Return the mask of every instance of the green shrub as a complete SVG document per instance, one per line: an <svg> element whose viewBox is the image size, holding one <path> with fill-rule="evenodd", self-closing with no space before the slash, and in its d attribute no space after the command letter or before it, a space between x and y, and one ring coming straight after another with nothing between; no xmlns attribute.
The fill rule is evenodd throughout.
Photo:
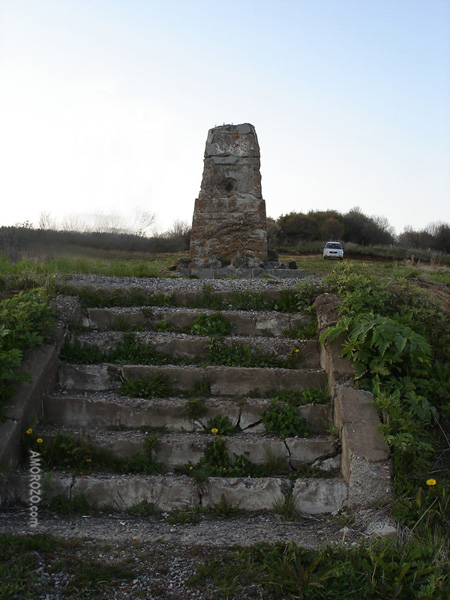
<svg viewBox="0 0 450 600"><path fill-rule="evenodd" d="M297 407L303 406L309 404L324 404L329 402L329 394L328 389L313 388L309 388L305 390L299 390L292 388L282 388L278 389L270 389L266 392L265 397Z"/></svg>
<svg viewBox="0 0 450 600"><path fill-rule="evenodd" d="M120 393L125 396L141 398L167 398L174 394L175 391L172 383L169 377L163 374L159 373L152 377L146 377L127 380L123 382L119 390Z"/></svg>
<svg viewBox="0 0 450 600"><path fill-rule="evenodd" d="M342 300L340 320L321 337L322 341L341 335L343 339L343 355L353 360L355 372L355 384L372 392L382 420L381 430L391 449L394 463L394 481L397 501L403 506L411 506L418 490L431 472L441 472L441 483L450 482L450 465L445 457L448 447L448 437L445 432L450 426L450 320L430 297L412 286L410 282L395 276L388 280L380 280L361 267L355 269L345 265L335 270L328 279L331 289L339 294ZM434 521L439 528L439 518Z"/></svg>
<svg viewBox="0 0 450 600"><path fill-rule="evenodd" d="M206 431L211 432L212 430L216 430L215 433L219 435L229 435L234 429L234 427L230 420L227 416L218 415L208 420L206 427Z"/></svg>
<svg viewBox="0 0 450 600"><path fill-rule="evenodd" d="M290 339L313 339L317 337L318 333L318 327L317 320L314 316L306 321L300 326L296 328L289 328L285 329L282 333L283 337L286 337Z"/></svg>
<svg viewBox="0 0 450 600"><path fill-rule="evenodd" d="M263 412L262 417L263 422L267 431L277 434L284 438L297 436L306 438L309 434L309 429L306 420L301 418L297 407L275 400L271 400L269 407Z"/></svg>
<svg viewBox="0 0 450 600"><path fill-rule="evenodd" d="M201 417L206 413L206 408L204 398L200 397L201 398L192 398L188 400L187 411L188 415L191 420L196 420Z"/></svg>
<svg viewBox="0 0 450 600"><path fill-rule="evenodd" d="M295 292L296 294L296 307L299 312L307 314L312 314L314 310L314 302L318 296L324 293L328 289L326 284L319 280L303 279L297 284Z"/></svg>
<svg viewBox="0 0 450 600"><path fill-rule="evenodd" d="M209 342L209 361L213 364L219 365L263 368L268 367L277 368L295 368L295 360L291 360L280 357L274 352L266 353L257 348L253 349L247 344L236 342L228 344L218 339L212 338Z"/></svg>
<svg viewBox="0 0 450 600"><path fill-rule="evenodd" d="M206 398L211 396L211 387L209 383L206 378L201 379L201 380L194 382L191 390L186 390L179 393L186 398Z"/></svg>
<svg viewBox="0 0 450 600"><path fill-rule="evenodd" d="M193 325L189 328L188 333L195 335L207 336L212 335L227 335L230 331L232 327L232 324L224 318L220 312L216 312L215 314L211 315L202 314L195 318Z"/></svg>
<svg viewBox="0 0 450 600"><path fill-rule="evenodd" d="M0 301L0 400L5 400L11 397L14 392L16 382L29 380L29 376L17 370L20 365L25 351L43 343L48 339L49 332L54 321L53 314L48 302L48 298L44 289L40 288L22 292Z"/></svg>
<svg viewBox="0 0 450 600"><path fill-rule="evenodd" d="M206 448L204 452L204 457L195 465L187 464L183 472L193 477L198 485L203 485L208 477L257 477L260 473L258 467L251 463L246 453L242 455L233 454L232 459L229 455L226 442L221 435L217 435L214 439Z"/></svg>

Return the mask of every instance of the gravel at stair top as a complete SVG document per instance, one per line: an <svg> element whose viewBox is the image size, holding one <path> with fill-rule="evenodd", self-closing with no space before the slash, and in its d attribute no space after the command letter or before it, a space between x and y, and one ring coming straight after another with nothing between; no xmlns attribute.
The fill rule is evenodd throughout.
<svg viewBox="0 0 450 600"><path fill-rule="evenodd" d="M109 598L113 600L135 600L142 597L151 600L217 600L224 597L216 593L212 585L206 581L190 584L189 579L197 570L199 566L232 551L233 546L248 546L262 542L293 542L306 548L314 548L327 541L337 543L342 541L343 536L341 528L332 520L324 518L310 519L301 519L297 522L283 522L279 516L266 513L243 515L228 519L217 519L202 514L197 524L170 524L167 512L159 518L142 518L121 514L98 516L83 515L68 517L60 517L41 508L39 512L39 523L36 529L30 530L28 508L12 508L0 512L0 533L12 533L26 535L33 533L47 533L66 540L77 540L81 542L71 549L69 559L76 559L90 565L97 562L104 564L126 564L132 574L132 578L118 581L114 588L108 587ZM41 554L40 568L36 575L50 585L51 592L40 597L46 600L63 600L69 597L64 592L69 576L65 570L57 567L58 553ZM269 598L256 582L251 596L254 600ZM348 542L353 543L361 537L356 531Z"/></svg>
<svg viewBox="0 0 450 600"><path fill-rule="evenodd" d="M175 278L149 278L127 277L110 277L94 275L90 275L74 274L66 278L66 281L80 286L87 285L94 285L100 287L120 287L124 286L145 289L151 292L160 293L169 293L179 291L202 291L205 285L210 286L215 291L224 291L251 290L258 291L278 289L286 289L295 288L301 280L293 278L285 278L277 280L257 279L194 279L177 277Z"/></svg>

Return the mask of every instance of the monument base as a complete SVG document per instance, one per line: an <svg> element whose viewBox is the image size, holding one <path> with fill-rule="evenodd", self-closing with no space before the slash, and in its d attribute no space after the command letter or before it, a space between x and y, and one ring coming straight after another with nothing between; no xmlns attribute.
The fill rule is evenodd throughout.
<svg viewBox="0 0 450 600"><path fill-rule="evenodd" d="M220 263L207 266L203 265L198 265L188 259L179 259L176 266L176 270L179 276L194 276L204 279L235 278L243 279L262 278L280 279L283 278L293 278L300 279L308 276L305 271L297 269L295 262L287 263L274 262L262 263L256 267L236 267L233 265L221 266Z"/></svg>

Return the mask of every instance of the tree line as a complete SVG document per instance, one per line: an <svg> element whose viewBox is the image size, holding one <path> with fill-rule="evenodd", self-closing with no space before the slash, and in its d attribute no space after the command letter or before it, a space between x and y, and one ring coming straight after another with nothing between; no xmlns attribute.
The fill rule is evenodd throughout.
<svg viewBox="0 0 450 600"><path fill-rule="evenodd" d="M190 228L181 223L175 223L171 230L161 234L155 234L149 237L138 233L124 232L111 230L107 231L77 231L35 228L29 223L15 226L0 227L0 256L5 256L9 259L15 261L27 254L36 255L56 255L75 247L106 251L117 251L139 253L170 253L183 252L189 250L190 236Z"/></svg>
<svg viewBox="0 0 450 600"><path fill-rule="evenodd" d="M351 243L361 246L393 246L416 250L431 250L450 254L450 225L443 223L434 223L419 231L408 228L397 237L386 218L366 215L357 207L344 214L334 210L302 212L291 212L276 219L267 218L267 227L269 247L278 250L285 248L300 250L310 243L316 246L329 240ZM69 246L87 247L100 250L151 253L171 253L188 251L190 241L190 226L186 223L176 220L169 231L162 233L146 233L138 222L136 231L125 230L105 221L102 226L98 226L95 230L83 230L79 225L62 229L50 225L48 221L41 219L38 228L27 222L16 226L0 227L0 254L14 260L26 253L56 253Z"/></svg>
<svg viewBox="0 0 450 600"><path fill-rule="evenodd" d="M369 216L363 214L359 208L354 208L348 212L343 214L333 210L321 211L311 211L307 213L291 212L276 219L268 219L268 234L270 247L286 246L293 247L309 242L324 242L330 240L353 243L362 246L399 245L406 248L429 249L446 253L450 253L450 225L443 223L434 223L419 231L408 228L397 237L393 228L385 217Z"/></svg>

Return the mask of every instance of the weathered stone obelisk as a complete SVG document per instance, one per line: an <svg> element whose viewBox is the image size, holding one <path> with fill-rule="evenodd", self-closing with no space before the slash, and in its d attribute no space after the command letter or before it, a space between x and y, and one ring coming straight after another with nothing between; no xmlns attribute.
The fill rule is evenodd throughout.
<svg viewBox="0 0 450 600"><path fill-rule="evenodd" d="M190 263L200 268L226 266L231 264L236 267L257 267L268 260L266 213L265 202L262 197L260 167L260 151L255 129L250 123L239 125L223 125L209 130L205 149L203 177L199 197L195 202L190 247Z"/></svg>

